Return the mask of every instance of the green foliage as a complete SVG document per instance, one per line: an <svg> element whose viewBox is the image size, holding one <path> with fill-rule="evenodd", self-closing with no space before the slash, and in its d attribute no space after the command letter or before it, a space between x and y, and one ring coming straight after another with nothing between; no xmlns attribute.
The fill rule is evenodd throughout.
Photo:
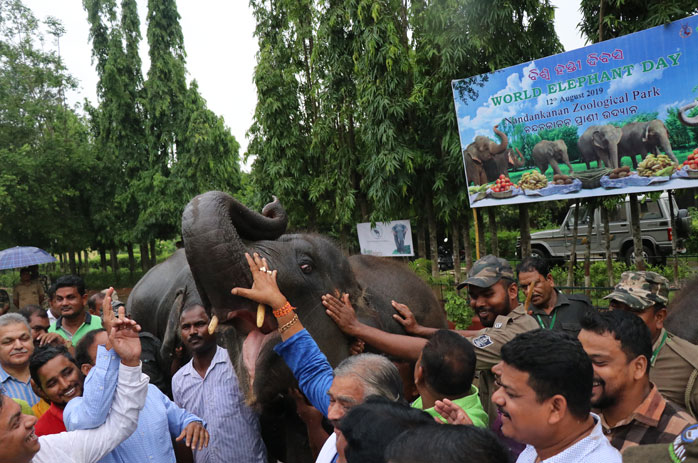
<svg viewBox="0 0 698 463"><path fill-rule="evenodd" d="M448 319L454 323L457 329L462 330L466 330L471 325L474 312L469 306L466 300L455 291L448 291L444 293L445 307Z"/></svg>
<svg viewBox="0 0 698 463"><path fill-rule="evenodd" d="M694 0L657 0L653 1L637 0L603 0L603 40L606 40L668 23L698 13L698 8ZM581 0L582 20L578 27L591 43L599 42L599 18L601 1L597 0Z"/></svg>
<svg viewBox="0 0 698 463"><path fill-rule="evenodd" d="M669 108L666 120L664 122L667 129L670 135L670 141L673 149L691 147L695 145L696 141L693 136L694 134L690 129L690 128L681 123L678 119L678 108Z"/></svg>

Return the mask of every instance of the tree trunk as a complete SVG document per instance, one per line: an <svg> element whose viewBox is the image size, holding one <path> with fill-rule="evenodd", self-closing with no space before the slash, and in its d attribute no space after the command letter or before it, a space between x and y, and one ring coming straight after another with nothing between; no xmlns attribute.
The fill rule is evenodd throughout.
<svg viewBox="0 0 698 463"><path fill-rule="evenodd" d="M101 271L104 273L108 272L107 271L107 267L106 250L104 246L100 244L99 248L100 260Z"/></svg>
<svg viewBox="0 0 698 463"><path fill-rule="evenodd" d="M495 207L488 207L487 210L489 230L490 232L490 237L491 253L496 256L499 256L497 229L495 210Z"/></svg>
<svg viewBox="0 0 698 463"><path fill-rule="evenodd" d="M485 231L483 217L482 213L480 209L475 209L476 215L476 228L478 251L477 258L479 259L487 255L487 251Z"/></svg>
<svg viewBox="0 0 698 463"><path fill-rule="evenodd" d="M668 191L669 200L670 214L671 218L672 248L672 261L673 281L675 286L679 285L678 284L678 266L677 243L676 245L677 237L677 232L676 217L674 207L674 195L673 191Z"/></svg>
<svg viewBox="0 0 698 463"><path fill-rule="evenodd" d="M613 288L614 284L613 266L610 239L610 230L608 210L602 203L600 207L601 216L603 224L604 230L604 236L606 259L606 265L608 281L608 286Z"/></svg>
<svg viewBox="0 0 698 463"><path fill-rule="evenodd" d="M82 254L80 250L76 252L77 256L77 274L82 274L83 268Z"/></svg>
<svg viewBox="0 0 698 463"><path fill-rule="evenodd" d="M83 251L84 255L84 274L86 275L88 274L90 269L89 256L89 252L86 250Z"/></svg>
<svg viewBox="0 0 698 463"><path fill-rule="evenodd" d="M429 240L432 276L435 280L439 277L438 254L437 227L436 222L436 218L434 214L431 196L428 196L425 202L425 209L427 217L429 230Z"/></svg>
<svg viewBox="0 0 698 463"><path fill-rule="evenodd" d="M570 258L569 262L567 282L567 286L570 287L574 285L574 278L576 263L577 254L576 253L576 249L578 238L578 227L579 217L580 201L575 199L574 204L575 208L574 215L574 220L572 240Z"/></svg>
<svg viewBox="0 0 698 463"><path fill-rule="evenodd" d="M452 224L451 231L453 254L454 271L455 281L458 284L461 280L461 270L460 249L458 221L454 220Z"/></svg>
<svg viewBox="0 0 698 463"><path fill-rule="evenodd" d="M643 253L643 248L639 214L639 202L636 194L629 194L629 200L631 215L631 226L634 248L635 266L637 271L645 271L646 269Z"/></svg>
<svg viewBox="0 0 698 463"><path fill-rule="evenodd" d="M526 257L531 255L531 247L530 224L528 205L524 204L519 204L519 214L521 237L520 236L521 257L522 259Z"/></svg>
<svg viewBox="0 0 698 463"><path fill-rule="evenodd" d="M65 260L63 252L58 254L59 258L59 261L60 265L59 265L61 273L65 273Z"/></svg>
<svg viewBox="0 0 698 463"><path fill-rule="evenodd" d="M73 275L77 274L76 263L74 250L73 252L72 250L68 252L69 270L71 275L72 273Z"/></svg>
<svg viewBox="0 0 698 463"><path fill-rule="evenodd" d="M117 250L113 245L110 249L110 254L112 273L115 275L117 275L119 267L118 266L118 259Z"/></svg>
<svg viewBox="0 0 698 463"><path fill-rule="evenodd" d="M589 212L588 217L589 217L586 238L585 258L584 265L584 284L586 288L586 293L589 297L591 294L589 287L591 286L590 275L591 242L592 240L595 208L595 204L591 201L588 205Z"/></svg>
<svg viewBox="0 0 698 463"><path fill-rule="evenodd" d="M426 228L424 222L423 218L418 221L418 225L417 230L418 230L417 239L418 257L421 258L426 259L428 254L426 247Z"/></svg>
<svg viewBox="0 0 698 463"><path fill-rule="evenodd" d="M129 260L129 270L131 277L135 273L136 263L133 248L133 244L129 242L127 245L127 248Z"/></svg>
<svg viewBox="0 0 698 463"><path fill-rule="evenodd" d="M141 242L139 246L140 247L141 265L142 270L145 272L150 268L150 262L147 242Z"/></svg>
<svg viewBox="0 0 698 463"><path fill-rule="evenodd" d="M157 263L156 240L151 240L150 243L150 257L151 267L154 267Z"/></svg>
<svg viewBox="0 0 698 463"><path fill-rule="evenodd" d="M465 213L463 216L463 220L461 226L465 259L466 273L472 268L473 261L472 260L472 252L470 234L470 222L469 213Z"/></svg>

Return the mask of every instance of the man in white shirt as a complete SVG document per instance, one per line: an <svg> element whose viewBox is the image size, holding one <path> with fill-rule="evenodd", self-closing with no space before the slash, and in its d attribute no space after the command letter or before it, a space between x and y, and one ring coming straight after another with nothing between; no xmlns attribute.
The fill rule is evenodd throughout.
<svg viewBox="0 0 698 463"><path fill-rule="evenodd" d="M502 431L504 435L528 445L517 459L517 463L549 462L560 463L588 462L603 463L622 463L620 453L611 446L603 434L599 417L590 413L593 372L591 361L584 351L580 342L561 332L541 329L520 334L502 347L502 361L492 369L498 377L498 390L492 395L492 401L502 413Z"/></svg>
<svg viewBox="0 0 698 463"><path fill-rule="evenodd" d="M117 319L110 335L112 346L121 358L117 388L111 411L105 423L100 427L90 430L67 432L37 438L34 432L35 417L21 414L19 405L0 392L0 461L7 463L91 463L96 462L127 438L136 429L139 411L144 405L147 393L148 377L141 372L140 363L141 347L137 332L141 329L135 322L127 319Z"/></svg>

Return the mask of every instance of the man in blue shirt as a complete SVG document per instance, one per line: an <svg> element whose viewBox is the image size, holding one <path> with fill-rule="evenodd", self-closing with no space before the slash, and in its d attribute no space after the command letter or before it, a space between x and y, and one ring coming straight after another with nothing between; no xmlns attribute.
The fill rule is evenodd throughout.
<svg viewBox="0 0 698 463"><path fill-rule="evenodd" d="M30 383L29 360L34 350L34 346L29 325L22 315L14 313L10 313L0 316L0 385L4 390L6 395L12 398L24 400L32 407L40 400L33 391Z"/></svg>
<svg viewBox="0 0 698 463"><path fill-rule="evenodd" d="M139 416L137 429L131 436L104 458L102 462L123 462L150 461L168 463L176 461L171 437L180 442L183 438L190 448L207 446L209 436L201 419L176 405L154 386L149 383L145 406ZM86 376L83 396L75 398L68 403L64 411L64 422L68 431L83 429L90 429L100 426L106 419L115 390L120 359L113 350L107 350L108 337L104 329L88 332L76 347L76 359Z"/></svg>

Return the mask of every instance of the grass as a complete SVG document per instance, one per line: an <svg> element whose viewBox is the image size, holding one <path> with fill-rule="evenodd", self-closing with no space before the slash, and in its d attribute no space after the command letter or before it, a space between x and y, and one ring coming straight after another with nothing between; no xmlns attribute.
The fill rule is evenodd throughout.
<svg viewBox="0 0 698 463"><path fill-rule="evenodd" d="M532 171L538 171L536 167L509 173L510 180L514 183L518 183L524 173ZM674 150L674 153L680 165L693 151L692 147L691 149ZM574 172L581 172L587 170L585 162L573 162L572 164ZM621 165L632 167L632 160L628 157L624 157L622 160ZM554 173L549 166L545 174L549 181L552 180ZM560 168L563 174L569 175L569 168L563 164L559 164ZM591 168L595 168L596 162L593 162ZM636 159L640 162L639 155Z"/></svg>

